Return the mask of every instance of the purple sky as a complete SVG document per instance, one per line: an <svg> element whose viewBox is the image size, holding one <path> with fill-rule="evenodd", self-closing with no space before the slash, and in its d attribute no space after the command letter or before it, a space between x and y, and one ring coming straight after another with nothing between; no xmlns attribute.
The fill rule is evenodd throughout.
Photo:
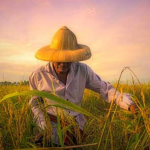
<svg viewBox="0 0 150 150"><path fill-rule="evenodd" d="M130 66L133 71L134 71L141 81L149 81L150 79L150 25L150 0L106 0L6 0L0 2L0 77L0 81L6 80L11 81L19 81L23 79L27 80L30 73L41 65L48 63L37 60L34 56L37 50L43 46L50 44L51 38L59 28L65 25L76 34L79 43L87 45L90 47L93 55L91 59L85 62L103 79L109 81L116 81L123 67ZM126 71L123 76L123 81L132 80L129 71Z"/></svg>

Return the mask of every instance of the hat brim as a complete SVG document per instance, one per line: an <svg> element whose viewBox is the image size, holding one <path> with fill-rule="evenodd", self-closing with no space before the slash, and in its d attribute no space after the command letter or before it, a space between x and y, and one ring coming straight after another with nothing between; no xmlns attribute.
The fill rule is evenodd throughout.
<svg viewBox="0 0 150 150"><path fill-rule="evenodd" d="M78 44L78 49L72 50L59 50L53 49L49 46L51 45L45 46L43 47L36 52L35 56L36 58L44 61L57 62L74 62L86 60L90 58L91 56L91 52L89 47L85 45Z"/></svg>

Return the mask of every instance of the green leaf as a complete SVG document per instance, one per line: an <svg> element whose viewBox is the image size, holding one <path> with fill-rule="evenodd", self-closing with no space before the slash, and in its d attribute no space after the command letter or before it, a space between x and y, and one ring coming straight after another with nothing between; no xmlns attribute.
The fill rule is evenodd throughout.
<svg viewBox="0 0 150 150"><path fill-rule="evenodd" d="M67 108L77 112L81 113L85 115L90 116L96 119L99 119L87 111L73 103L69 102L64 99L49 93L45 91L29 90L27 91L17 92L10 94L7 95L3 97L0 101L0 103L9 98L10 98L18 96L29 95L27 96L32 95L42 97L48 98L49 99L53 101L58 103L59 104L63 105L65 107L69 107Z"/></svg>
<svg viewBox="0 0 150 150"><path fill-rule="evenodd" d="M57 116L57 120L58 134L59 140L62 147L64 146L63 140L63 136L62 133L60 120L57 107L56 106Z"/></svg>

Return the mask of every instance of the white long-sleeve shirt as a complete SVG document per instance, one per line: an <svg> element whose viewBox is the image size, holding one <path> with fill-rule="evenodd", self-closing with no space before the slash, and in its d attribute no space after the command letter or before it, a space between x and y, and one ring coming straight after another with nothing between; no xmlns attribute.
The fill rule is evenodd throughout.
<svg viewBox="0 0 150 150"><path fill-rule="evenodd" d="M41 67L32 73L29 78L30 89L33 90L46 91L52 93L54 93L60 97L69 101L76 104L76 105L80 106L82 101L84 90L86 88L87 88L94 91L98 93L103 97L105 101L110 102L113 98L115 91L115 90L110 84L106 82L101 80L101 79L98 75L94 73L90 67L85 64L77 62L71 63L71 67L67 77L66 85L63 84L58 78L53 67L53 63L49 63L46 65ZM37 123L43 130L46 126L44 119L43 113L38 106L37 97L31 97L33 98L29 102L32 108L34 115L37 119ZM128 110L128 107L133 103L131 99L129 94L122 94L118 92L116 92L115 99L114 98L115 103L121 107L122 108ZM66 110L71 116L75 116L80 128L83 129L85 123L85 119L83 115L77 112L72 111L68 111ZM51 114L56 115L56 111L55 107L51 107L47 109L47 113ZM53 103L50 99L46 99L47 103L49 104Z"/></svg>

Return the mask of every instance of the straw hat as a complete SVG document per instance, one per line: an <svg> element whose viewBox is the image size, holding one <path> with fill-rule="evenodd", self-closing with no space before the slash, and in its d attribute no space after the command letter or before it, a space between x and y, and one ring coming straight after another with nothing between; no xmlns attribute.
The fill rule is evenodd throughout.
<svg viewBox="0 0 150 150"><path fill-rule="evenodd" d="M90 58L91 56L91 52L89 47L85 45L79 44L77 42L76 35L75 37L74 33L65 26L61 28L60 28L56 33L52 39L51 44L47 46L43 47L36 52L35 57L38 59L46 61L57 62L74 62L86 60Z"/></svg>

